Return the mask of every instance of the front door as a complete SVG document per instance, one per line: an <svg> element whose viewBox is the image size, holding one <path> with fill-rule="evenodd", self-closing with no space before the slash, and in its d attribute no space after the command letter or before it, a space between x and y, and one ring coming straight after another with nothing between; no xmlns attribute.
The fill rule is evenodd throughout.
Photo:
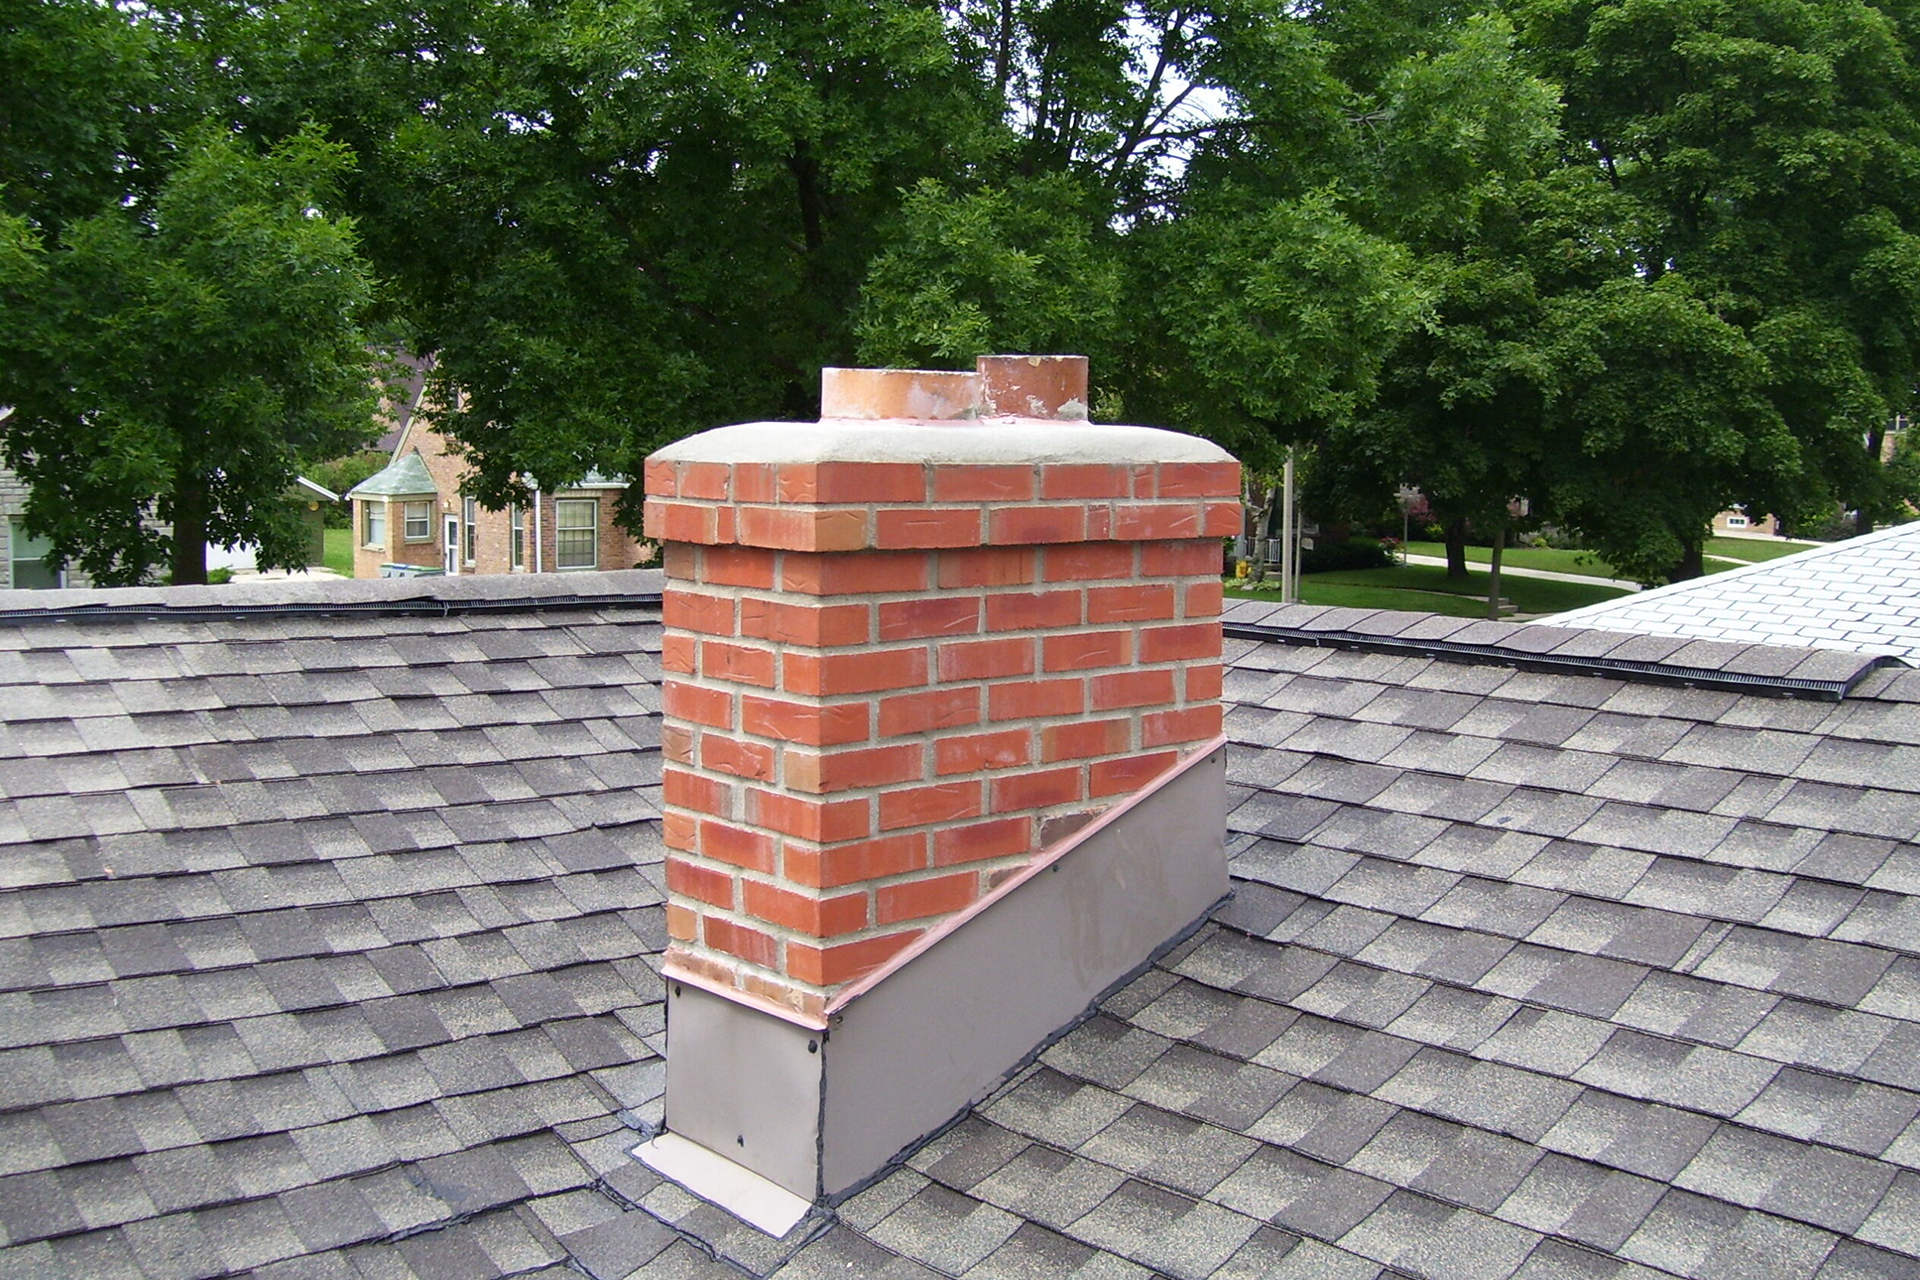
<svg viewBox="0 0 1920 1280"><path fill-rule="evenodd" d="M444 522L443 553L443 568L446 575L453 576L459 573L461 561L461 531L458 517L454 515L446 515Z"/></svg>

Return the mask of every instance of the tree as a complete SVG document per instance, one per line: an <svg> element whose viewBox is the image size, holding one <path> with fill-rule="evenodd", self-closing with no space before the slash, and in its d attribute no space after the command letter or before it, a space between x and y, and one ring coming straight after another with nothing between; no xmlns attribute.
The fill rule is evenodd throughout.
<svg viewBox="0 0 1920 1280"><path fill-rule="evenodd" d="M1645 583L1699 575L1703 540L1714 514L1741 502L1751 509L1778 509L1780 488L1795 481L1800 467L1800 448L1768 393L1773 371L1745 332L1719 315L1674 272L1656 281L1629 278L1554 300L1546 322L1556 375L1544 425L1561 441L1549 465L1552 502L1618 570Z"/></svg>
<svg viewBox="0 0 1920 1280"><path fill-rule="evenodd" d="M1542 73L1564 85L1569 167L1593 169L1630 206L1638 273L1652 281L1674 272L1768 358L1767 397L1798 441L1802 470L1766 486L1787 515L1825 495L1859 510L1866 528L1877 502L1882 431L1894 412L1908 409L1920 368L1920 212L1910 192L1920 165L1920 129L1911 5L1849 0L1771 0L1743 5L1703 0L1518 0L1522 44Z"/></svg>
<svg viewBox="0 0 1920 1280"><path fill-rule="evenodd" d="M205 546L256 542L265 568L304 565L304 537L284 496L303 462L335 456L366 440L372 423L373 382L362 319L373 287L349 221L326 212L350 160L344 149L305 129L263 155L228 134L205 128L188 140L150 204L132 199L44 232L20 215L0 214L0 364L14 413L3 425L0 452L29 485L26 526L103 586L139 582L163 562L176 583L205 583Z"/></svg>

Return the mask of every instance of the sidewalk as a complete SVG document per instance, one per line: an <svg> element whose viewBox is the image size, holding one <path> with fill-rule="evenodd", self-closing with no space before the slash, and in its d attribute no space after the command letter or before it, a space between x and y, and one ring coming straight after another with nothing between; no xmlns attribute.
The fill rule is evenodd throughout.
<svg viewBox="0 0 1920 1280"><path fill-rule="evenodd" d="M1503 565L1501 571L1503 577L1509 576L1542 579L1589 585L1603 585L1634 592L1641 590L1640 584L1632 581ZM1447 561L1442 557L1409 554L1405 556L1406 563L1414 565L1445 567ZM1489 566L1484 563L1469 562L1469 571L1487 572Z"/></svg>

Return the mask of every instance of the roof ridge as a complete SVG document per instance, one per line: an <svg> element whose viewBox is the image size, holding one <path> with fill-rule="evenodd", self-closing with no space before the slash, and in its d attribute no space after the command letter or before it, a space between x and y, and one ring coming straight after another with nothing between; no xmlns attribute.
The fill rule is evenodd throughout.
<svg viewBox="0 0 1920 1280"><path fill-rule="evenodd" d="M1354 650L1610 678L1631 682L1685 685L1729 691L1839 701L1873 670L1909 664L1891 655L1693 640L1493 621L1468 621L1433 615L1387 614L1392 630L1369 625L1384 612L1291 605L1260 612L1234 607L1222 616L1227 637Z"/></svg>

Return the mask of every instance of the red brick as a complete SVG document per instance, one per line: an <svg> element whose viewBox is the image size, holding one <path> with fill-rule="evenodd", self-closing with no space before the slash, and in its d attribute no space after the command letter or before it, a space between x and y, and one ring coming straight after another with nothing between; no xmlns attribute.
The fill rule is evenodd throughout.
<svg viewBox="0 0 1920 1280"><path fill-rule="evenodd" d="M1130 496L1131 476L1128 467L1112 465L1056 464L1043 467L1040 496L1045 500L1123 498Z"/></svg>
<svg viewBox="0 0 1920 1280"><path fill-rule="evenodd" d="M708 678L750 684L769 689L775 685L775 656L772 651L707 639L701 646L702 673Z"/></svg>
<svg viewBox="0 0 1920 1280"><path fill-rule="evenodd" d="M1185 697L1190 702L1200 702L1217 699L1221 696L1223 683L1222 665L1218 663L1202 663L1184 666L1185 686Z"/></svg>
<svg viewBox="0 0 1920 1280"><path fill-rule="evenodd" d="M694 758L695 731L692 726L672 721L663 721L661 727L662 756L668 761L691 766Z"/></svg>
<svg viewBox="0 0 1920 1280"><path fill-rule="evenodd" d="M1215 538L1231 537L1241 532L1244 522L1244 510L1239 502L1225 503L1204 503L1201 532L1204 537Z"/></svg>
<svg viewBox="0 0 1920 1280"><path fill-rule="evenodd" d="M1130 748L1130 721L1123 719L1090 722L1083 721L1051 726L1041 730L1042 760L1048 763L1116 754Z"/></svg>
<svg viewBox="0 0 1920 1280"><path fill-rule="evenodd" d="M992 807L997 812L1036 809L1083 799L1079 766L1050 770L1004 776L992 782Z"/></svg>
<svg viewBox="0 0 1920 1280"><path fill-rule="evenodd" d="M1024 729L943 738L936 741L936 772L941 775L976 772L1018 766L1029 762L1031 733Z"/></svg>
<svg viewBox="0 0 1920 1280"><path fill-rule="evenodd" d="M784 602L750 598L740 601L740 634L747 637L814 647L831 647L869 643L871 629L870 606L863 604L824 605Z"/></svg>
<svg viewBox="0 0 1920 1280"><path fill-rule="evenodd" d="M836 745L864 741L869 735L869 706L864 702L829 704L800 703L742 694L740 707L741 731L759 736L814 746Z"/></svg>
<svg viewBox="0 0 1920 1280"><path fill-rule="evenodd" d="M953 548L978 546L982 540L982 510L978 508L894 508L875 512L875 544L881 550L916 548Z"/></svg>
<svg viewBox="0 0 1920 1280"><path fill-rule="evenodd" d="M920 743L894 746L818 753L789 749L783 761L783 784L791 790L819 794L890 785L923 779L925 775L925 751Z"/></svg>
<svg viewBox="0 0 1920 1280"><path fill-rule="evenodd" d="M879 798L879 830L887 831L975 817L983 811L984 788L980 782L950 782L921 787L898 789L882 793Z"/></svg>
<svg viewBox="0 0 1920 1280"><path fill-rule="evenodd" d="M1024 585L1035 581L1035 551L1022 547L977 547L939 553L938 584L941 589L995 586Z"/></svg>
<svg viewBox="0 0 1920 1280"><path fill-rule="evenodd" d="M663 681L663 711L666 716L721 729L732 728L732 696L725 690L692 685L680 680Z"/></svg>
<svg viewBox="0 0 1920 1280"><path fill-rule="evenodd" d="M727 823L708 820L701 823L699 829L699 852L706 858L765 873L771 873L775 867L775 843L772 837L763 832L750 831Z"/></svg>
<svg viewBox="0 0 1920 1280"><path fill-rule="evenodd" d="M1112 622L1170 619L1174 616L1176 595L1173 586L1161 584L1090 588L1087 593L1087 621L1094 624Z"/></svg>
<svg viewBox="0 0 1920 1280"><path fill-rule="evenodd" d="M1080 714L1086 709L1084 683L1081 679L1064 678L1007 684L997 684L989 687L989 712L991 721L1000 721Z"/></svg>
<svg viewBox="0 0 1920 1280"><path fill-rule="evenodd" d="M994 502L1031 500L1035 494L1034 469L1030 466L980 466L944 465L934 467L932 501L971 501Z"/></svg>
<svg viewBox="0 0 1920 1280"><path fill-rule="evenodd" d="M908 930L900 933L841 944L823 949L797 942L789 943L787 972L797 980L820 986L834 986L850 982L878 968L920 936L920 930Z"/></svg>
<svg viewBox="0 0 1920 1280"><path fill-rule="evenodd" d="M650 460L644 464L644 493L648 496L673 497L677 495L676 463Z"/></svg>
<svg viewBox="0 0 1920 1280"><path fill-rule="evenodd" d="M701 766L709 770L760 781L773 781L776 773L775 749L764 744L739 741L720 734L709 733L703 736L700 749Z"/></svg>
<svg viewBox="0 0 1920 1280"><path fill-rule="evenodd" d="M971 903L979 894L979 876L973 872L963 872L880 887L875 894L875 924L882 925L953 914Z"/></svg>
<svg viewBox="0 0 1920 1280"><path fill-rule="evenodd" d="M1187 618L1216 618L1221 613L1223 604L1223 585L1217 578L1189 584L1185 592L1184 613Z"/></svg>
<svg viewBox="0 0 1920 1280"><path fill-rule="evenodd" d="M730 636L735 635L735 601L730 597L701 594L671 587L663 593L662 618L665 627L711 635Z"/></svg>
<svg viewBox="0 0 1920 1280"><path fill-rule="evenodd" d="M1049 672L1090 669L1124 665L1131 660L1132 637L1128 631L1106 631L1102 632L1074 632L1043 637L1043 669Z"/></svg>
<svg viewBox="0 0 1920 1280"><path fill-rule="evenodd" d="M775 554L765 548L737 546L717 546L704 549L701 572L703 580L711 584L766 589L771 589L774 582Z"/></svg>
<svg viewBox="0 0 1920 1280"><path fill-rule="evenodd" d="M997 508L989 513L989 541L996 545L1009 545L1078 542L1087 536L1087 511L1082 505Z"/></svg>
<svg viewBox="0 0 1920 1280"><path fill-rule="evenodd" d="M924 646L900 649L817 654L789 651L783 660L785 687L792 692L805 695L826 696L909 688L927 683L927 654Z"/></svg>
<svg viewBox="0 0 1920 1280"><path fill-rule="evenodd" d="M1148 577L1199 576L1219 576L1223 568L1223 556L1220 542L1210 539L1195 539L1170 542L1149 542L1142 546L1142 575Z"/></svg>
<svg viewBox="0 0 1920 1280"><path fill-rule="evenodd" d="M687 543L668 543L663 546L661 565L668 578L697 582L700 578L700 566L703 548Z"/></svg>
<svg viewBox="0 0 1920 1280"><path fill-rule="evenodd" d="M755 505L738 508L738 536L741 542L757 547L809 552L853 552L868 546L867 515L863 510L851 509L785 508Z"/></svg>
<svg viewBox="0 0 1920 1280"><path fill-rule="evenodd" d="M831 801L792 796L756 788L749 792L748 813L756 824L789 836L826 843L867 838L873 834L870 802L864 799Z"/></svg>
<svg viewBox="0 0 1920 1280"><path fill-rule="evenodd" d="M1176 539L1200 537L1203 529L1201 507L1191 503L1116 504L1113 511L1112 537L1123 540Z"/></svg>
<svg viewBox="0 0 1920 1280"><path fill-rule="evenodd" d="M707 462L683 462L678 465L677 490L679 497L713 501L726 501L729 496L730 467L726 464Z"/></svg>
<svg viewBox="0 0 1920 1280"><path fill-rule="evenodd" d="M730 909L734 906L733 877L724 871L690 862L676 857L666 859L666 880L669 891L724 909Z"/></svg>
<svg viewBox="0 0 1920 1280"><path fill-rule="evenodd" d="M1222 710L1218 703L1206 706L1151 714L1142 717L1142 747L1147 747L1209 740L1220 735L1222 726Z"/></svg>
<svg viewBox="0 0 1920 1280"><path fill-rule="evenodd" d="M987 679L1012 675L1029 674L1034 670L1034 644L1032 639L985 640L944 644L938 647L939 678L944 681Z"/></svg>
<svg viewBox="0 0 1920 1280"><path fill-rule="evenodd" d="M978 687L936 688L923 692L885 697L879 700L878 736L883 738L935 729L946 729L978 723L980 716L980 695Z"/></svg>
<svg viewBox="0 0 1920 1280"><path fill-rule="evenodd" d="M978 596L936 594L916 599L881 603L877 608L878 638L882 642L939 636L970 635L980 632L981 602Z"/></svg>
<svg viewBox="0 0 1920 1280"><path fill-rule="evenodd" d="M707 946L764 968L778 968L779 945L773 937L757 929L717 917L706 917L703 922L703 936Z"/></svg>
<svg viewBox="0 0 1920 1280"><path fill-rule="evenodd" d="M660 498L646 498L643 510L643 531L645 536L659 540L695 543L711 543L717 541L716 508L703 504Z"/></svg>
<svg viewBox="0 0 1920 1280"><path fill-rule="evenodd" d="M928 865L927 846L928 836L924 833L911 833L830 846L791 840L785 844L783 874L789 882L814 888L826 888L864 882L924 868Z"/></svg>
<svg viewBox="0 0 1920 1280"><path fill-rule="evenodd" d="M1148 755L1095 762L1090 768L1090 794L1095 798L1138 790L1178 762L1178 752L1162 752Z"/></svg>
<svg viewBox="0 0 1920 1280"><path fill-rule="evenodd" d="M987 630L994 631L1038 629L1077 625L1082 621L1082 594L1077 589L1046 592L997 593L986 597Z"/></svg>
<svg viewBox="0 0 1920 1280"><path fill-rule="evenodd" d="M782 464L778 472L778 501L787 503L924 503L928 495L925 468L919 463L841 462Z"/></svg>
<svg viewBox="0 0 1920 1280"><path fill-rule="evenodd" d="M1170 669L1133 670L1097 676L1091 679L1091 706L1095 710L1169 704L1174 701L1175 689L1174 671Z"/></svg>
<svg viewBox="0 0 1920 1280"><path fill-rule="evenodd" d="M697 673L697 640L693 635L666 633L662 639L662 666L664 671L675 674L690 675Z"/></svg>
<svg viewBox="0 0 1920 1280"><path fill-rule="evenodd" d="M1155 496L1160 498L1237 496L1240 492L1241 468L1238 462L1226 461L1209 463L1164 463L1159 465Z"/></svg>
<svg viewBox="0 0 1920 1280"><path fill-rule="evenodd" d="M1082 545L1046 548L1045 553L1045 580L1051 582L1120 579L1134 577L1135 548L1125 543L1092 543Z"/></svg>
<svg viewBox="0 0 1920 1280"><path fill-rule="evenodd" d="M1023 855L1032 852L1032 818L1026 814L946 829L934 833L934 866L943 866Z"/></svg>
<svg viewBox="0 0 1920 1280"><path fill-rule="evenodd" d="M759 881L747 880L742 885L744 909L748 914L774 925L820 938L832 937L859 931L868 925L868 898L864 892L820 899Z"/></svg>
<svg viewBox="0 0 1920 1280"><path fill-rule="evenodd" d="M869 594L921 591L928 587L928 557L925 553L871 551L837 554L790 554L785 557L782 569L782 581L785 589L811 595Z"/></svg>
<svg viewBox="0 0 1920 1280"><path fill-rule="evenodd" d="M691 910L678 904L669 902L666 907L667 930L669 938L681 942L691 942L698 936L699 916Z"/></svg>
<svg viewBox="0 0 1920 1280"><path fill-rule="evenodd" d="M1222 630L1218 622L1203 622L1175 626L1147 628L1140 632L1140 659L1144 664L1197 659L1218 659L1222 650Z"/></svg>
<svg viewBox="0 0 1920 1280"><path fill-rule="evenodd" d="M771 463L734 463L732 469L731 498L734 503L771 503L777 501L776 469Z"/></svg>
<svg viewBox="0 0 1920 1280"><path fill-rule="evenodd" d="M664 811L662 818L662 838L667 848L691 852L698 851L698 819L692 814L676 809Z"/></svg>

